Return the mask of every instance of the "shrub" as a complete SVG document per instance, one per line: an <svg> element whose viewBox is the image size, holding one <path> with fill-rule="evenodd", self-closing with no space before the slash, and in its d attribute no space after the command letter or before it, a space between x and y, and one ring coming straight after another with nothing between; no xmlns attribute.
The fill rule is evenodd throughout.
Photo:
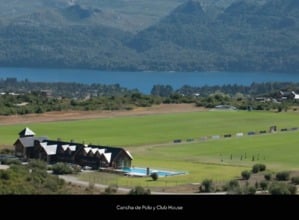
<svg viewBox="0 0 299 220"><path fill-rule="evenodd" d="M247 180L249 179L251 175L250 171L246 170L244 170L244 172L243 170L241 174L242 178L242 179Z"/></svg>
<svg viewBox="0 0 299 220"><path fill-rule="evenodd" d="M14 155L14 149L12 148L5 148L0 150L0 154L5 154Z"/></svg>
<svg viewBox="0 0 299 220"><path fill-rule="evenodd" d="M149 189L145 190L147 189L145 189L141 186L136 186L135 188L131 189L131 192L130 190L129 195L149 195L151 193Z"/></svg>
<svg viewBox="0 0 299 220"><path fill-rule="evenodd" d="M59 163L61 162L57 163L54 165L53 165L52 169L54 174L60 175L63 174L71 174L73 173L73 169L68 165L64 163Z"/></svg>
<svg viewBox="0 0 299 220"><path fill-rule="evenodd" d="M150 175L153 181L154 181L158 180L158 176L159 177L157 172L152 172L154 173L150 173L152 174Z"/></svg>
<svg viewBox="0 0 299 220"><path fill-rule="evenodd" d="M203 180L203 181L200 186L199 189L200 192L212 192L214 191L213 182L211 179L207 179Z"/></svg>
<svg viewBox="0 0 299 220"><path fill-rule="evenodd" d="M259 167L261 172L266 170L266 165L262 164L259 164Z"/></svg>
<svg viewBox="0 0 299 220"><path fill-rule="evenodd" d="M228 187L230 188L239 187L240 186L238 181L236 180L231 180L230 182L229 180Z"/></svg>
<svg viewBox="0 0 299 220"><path fill-rule="evenodd" d="M252 170L253 173L258 173L259 172L259 168L258 164L254 164L256 165L253 165Z"/></svg>
<svg viewBox="0 0 299 220"><path fill-rule="evenodd" d="M290 176L290 173L287 171L281 171L283 172L278 172L276 175L276 179L279 181L285 181L289 180Z"/></svg>
<svg viewBox="0 0 299 220"><path fill-rule="evenodd" d="M117 193L118 189L118 186L114 184L110 185L105 189L105 193L108 194L110 194Z"/></svg>
<svg viewBox="0 0 299 220"><path fill-rule="evenodd" d="M272 174L270 173L266 173L264 176L265 180L270 181L272 178Z"/></svg>
<svg viewBox="0 0 299 220"><path fill-rule="evenodd" d="M252 195L254 195L256 192L256 187L252 186L249 186L247 192L247 194Z"/></svg>
<svg viewBox="0 0 299 220"><path fill-rule="evenodd" d="M5 170L0 170L0 180L9 180L10 178L9 172Z"/></svg>
<svg viewBox="0 0 299 220"><path fill-rule="evenodd" d="M256 187L254 186L250 186L248 180L245 185L241 188L240 192L241 194L245 194L252 195L256 193Z"/></svg>
<svg viewBox="0 0 299 220"><path fill-rule="evenodd" d="M295 195L297 192L297 187L295 185L291 184L289 184L288 187L288 189L291 195Z"/></svg>
<svg viewBox="0 0 299 220"><path fill-rule="evenodd" d="M20 165L21 163L22 162L18 159L12 159L8 158L10 159L4 159L2 162L2 164L10 165L15 164L16 165Z"/></svg>
<svg viewBox="0 0 299 220"><path fill-rule="evenodd" d="M289 186L287 184L278 182L274 182L270 185L269 189L269 193L272 195L290 195L291 193L289 189Z"/></svg>
<svg viewBox="0 0 299 220"><path fill-rule="evenodd" d="M228 195L229 194L241 194L242 192L239 182L236 180L232 180L230 181L229 181L226 187Z"/></svg>
<svg viewBox="0 0 299 220"><path fill-rule="evenodd" d="M47 169L47 165L45 161L34 159L32 160L30 160L28 166L29 168L36 169L46 170Z"/></svg>
<svg viewBox="0 0 299 220"><path fill-rule="evenodd" d="M261 171L265 171L266 169L266 165L262 164L254 164L252 168L252 172L255 173L257 173Z"/></svg>
<svg viewBox="0 0 299 220"><path fill-rule="evenodd" d="M77 173L81 172L81 166L76 164L72 164L71 167L73 175L74 174L79 174Z"/></svg>
<svg viewBox="0 0 299 220"><path fill-rule="evenodd" d="M299 185L299 176L296 176L291 178L291 182L296 185Z"/></svg>
<svg viewBox="0 0 299 220"><path fill-rule="evenodd" d="M260 182L260 186L262 190L267 190L268 186L268 182L264 180Z"/></svg>

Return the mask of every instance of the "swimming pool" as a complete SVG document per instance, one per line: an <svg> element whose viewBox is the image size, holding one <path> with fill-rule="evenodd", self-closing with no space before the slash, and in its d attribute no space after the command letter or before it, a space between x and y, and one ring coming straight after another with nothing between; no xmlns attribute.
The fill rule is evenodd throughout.
<svg viewBox="0 0 299 220"><path fill-rule="evenodd" d="M123 168L122 170L126 175L139 176L147 176L147 170L148 168L134 167L130 167L132 168ZM149 174L149 175L153 173L157 173L159 177L164 177L168 176L179 175L186 174L186 172L182 171L171 171L163 170L153 169L149 168Z"/></svg>

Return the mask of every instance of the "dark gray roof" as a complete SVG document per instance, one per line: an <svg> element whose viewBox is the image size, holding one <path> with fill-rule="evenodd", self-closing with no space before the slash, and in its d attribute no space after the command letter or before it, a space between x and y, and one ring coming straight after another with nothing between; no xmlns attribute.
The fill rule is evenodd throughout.
<svg viewBox="0 0 299 220"><path fill-rule="evenodd" d="M18 139L25 148L28 147L33 147L34 145L34 141L37 140L41 142L48 139L47 137L22 137Z"/></svg>

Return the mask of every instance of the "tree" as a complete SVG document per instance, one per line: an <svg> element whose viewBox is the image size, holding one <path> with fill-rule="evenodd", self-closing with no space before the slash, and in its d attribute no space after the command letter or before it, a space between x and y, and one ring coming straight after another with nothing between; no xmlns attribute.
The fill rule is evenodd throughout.
<svg viewBox="0 0 299 220"><path fill-rule="evenodd" d="M229 181L225 187L227 191L228 194L241 194L242 192L239 182L236 180L232 180L230 181Z"/></svg>
<svg viewBox="0 0 299 220"><path fill-rule="evenodd" d="M164 97L168 97L173 93L173 89L172 86L168 85L154 85L151 91L151 95Z"/></svg>
<svg viewBox="0 0 299 220"><path fill-rule="evenodd" d="M255 173L257 173L261 171L265 171L266 169L266 165L262 164L254 164L252 168L252 172Z"/></svg>
<svg viewBox="0 0 299 220"><path fill-rule="evenodd" d="M150 175L153 181L159 180L158 179L159 176L157 172L152 172L154 173L150 173L152 174Z"/></svg>
<svg viewBox="0 0 299 220"><path fill-rule="evenodd" d="M279 181L285 181L289 180L290 176L290 172L286 171L281 171L283 172L278 172L276 175L276 179Z"/></svg>
<svg viewBox="0 0 299 220"><path fill-rule="evenodd" d="M203 180L203 181L200 186L199 189L200 192L213 192L214 190L213 181L210 179L207 179Z"/></svg>
<svg viewBox="0 0 299 220"><path fill-rule="evenodd" d="M269 181L270 180L272 179L272 174L270 173L266 173L264 176L265 180Z"/></svg>
<svg viewBox="0 0 299 220"><path fill-rule="evenodd" d="M245 170L243 171L242 171L241 175L244 180L248 180L249 179L251 175L250 171L246 170Z"/></svg>

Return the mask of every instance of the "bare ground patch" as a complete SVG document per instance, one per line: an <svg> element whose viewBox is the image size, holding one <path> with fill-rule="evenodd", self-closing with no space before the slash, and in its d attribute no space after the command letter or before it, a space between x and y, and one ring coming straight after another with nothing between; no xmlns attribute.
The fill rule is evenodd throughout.
<svg viewBox="0 0 299 220"><path fill-rule="evenodd" d="M184 112L188 112L203 111L206 109L197 107L193 104L160 104L162 105L157 105L149 107L142 107L136 108L132 110L108 111L69 111L49 112L41 114L16 115L10 116L0 116L0 125L25 124L31 123L46 122L62 121L75 120L92 119L101 118L120 117L125 116L137 116L159 114L175 113Z"/></svg>

